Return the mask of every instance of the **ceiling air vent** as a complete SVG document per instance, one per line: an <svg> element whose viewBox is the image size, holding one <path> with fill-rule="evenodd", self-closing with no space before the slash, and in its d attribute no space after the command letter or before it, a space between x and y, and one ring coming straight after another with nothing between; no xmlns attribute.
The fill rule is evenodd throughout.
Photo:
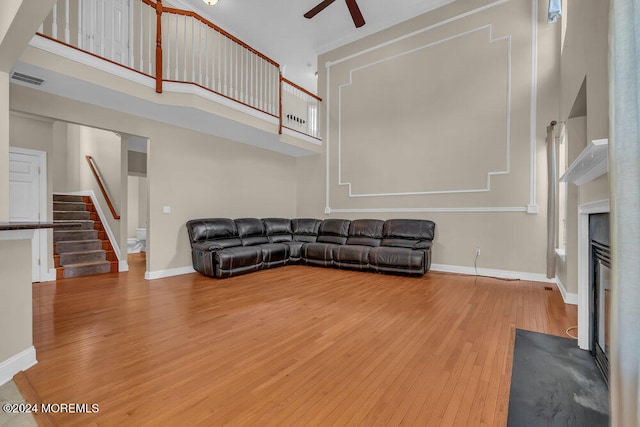
<svg viewBox="0 0 640 427"><path fill-rule="evenodd" d="M41 86L45 81L46 80L40 78L21 73L17 72L14 72L11 77L12 79L27 83L32 85Z"/></svg>

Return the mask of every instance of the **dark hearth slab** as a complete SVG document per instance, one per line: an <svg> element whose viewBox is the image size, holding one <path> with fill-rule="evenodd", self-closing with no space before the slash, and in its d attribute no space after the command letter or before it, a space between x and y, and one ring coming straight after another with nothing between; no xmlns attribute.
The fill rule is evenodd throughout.
<svg viewBox="0 0 640 427"><path fill-rule="evenodd" d="M508 427L567 426L588 427L609 426L609 394L607 386L590 353L579 349L575 340L517 329L516 334L509 405Z"/></svg>

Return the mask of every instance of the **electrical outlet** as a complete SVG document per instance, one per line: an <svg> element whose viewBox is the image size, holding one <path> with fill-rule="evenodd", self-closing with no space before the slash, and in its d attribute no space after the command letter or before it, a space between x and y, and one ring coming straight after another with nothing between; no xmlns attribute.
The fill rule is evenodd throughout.
<svg viewBox="0 0 640 427"><path fill-rule="evenodd" d="M476 247L475 251L475 255L478 256L482 253L481 252L480 247Z"/></svg>

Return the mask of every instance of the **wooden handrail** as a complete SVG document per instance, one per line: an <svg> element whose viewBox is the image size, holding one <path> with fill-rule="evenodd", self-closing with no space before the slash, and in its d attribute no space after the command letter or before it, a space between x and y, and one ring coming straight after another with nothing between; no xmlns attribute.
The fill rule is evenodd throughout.
<svg viewBox="0 0 640 427"><path fill-rule="evenodd" d="M100 178L96 168L95 168L92 156L87 155L85 157L87 161L94 176L95 177L103 195L110 210L114 219L120 220L120 216L116 212L114 207L109 197L105 187L102 182L101 178Z"/></svg>
<svg viewBox="0 0 640 427"><path fill-rule="evenodd" d="M253 53L274 66L278 68L280 67L278 63L268 57L219 27L199 15L195 12L172 8L164 7L161 10L165 13L171 13L184 16L189 16L195 18L216 31Z"/></svg>
<svg viewBox="0 0 640 427"><path fill-rule="evenodd" d="M322 102L322 98L316 95L300 86L281 76L281 81L291 86L318 100L320 102Z"/></svg>

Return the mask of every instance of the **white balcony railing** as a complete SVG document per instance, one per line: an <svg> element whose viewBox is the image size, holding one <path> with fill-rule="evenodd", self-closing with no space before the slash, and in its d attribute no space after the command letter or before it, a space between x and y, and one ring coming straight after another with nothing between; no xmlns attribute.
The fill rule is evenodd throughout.
<svg viewBox="0 0 640 427"><path fill-rule="evenodd" d="M230 34L193 12L164 6L161 0L58 0L50 14L39 28L39 35L75 48L145 75L156 80L156 91L161 94L164 81L192 84L280 119L280 133L285 128L319 139L318 116L320 98L282 77L279 64Z"/></svg>
<svg viewBox="0 0 640 427"><path fill-rule="evenodd" d="M318 112L320 98L291 82L286 79L282 78L282 126L300 133L319 139Z"/></svg>

